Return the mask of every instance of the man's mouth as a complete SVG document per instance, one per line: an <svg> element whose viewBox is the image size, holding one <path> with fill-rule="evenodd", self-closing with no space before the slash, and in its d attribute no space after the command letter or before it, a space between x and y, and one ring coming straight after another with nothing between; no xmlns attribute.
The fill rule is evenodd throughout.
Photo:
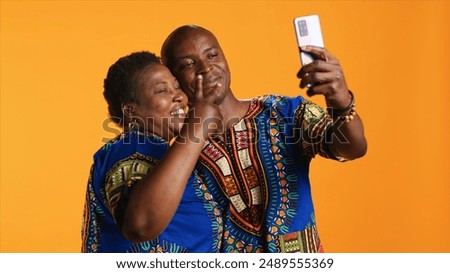
<svg viewBox="0 0 450 273"><path fill-rule="evenodd" d="M217 86L217 85L219 82L220 78L218 77L212 77L208 79L204 79L203 86L208 88Z"/></svg>

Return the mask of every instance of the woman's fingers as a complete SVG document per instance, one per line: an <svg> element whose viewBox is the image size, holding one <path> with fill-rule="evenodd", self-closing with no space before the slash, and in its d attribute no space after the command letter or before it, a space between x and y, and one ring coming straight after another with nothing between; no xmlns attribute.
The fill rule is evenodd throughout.
<svg viewBox="0 0 450 273"><path fill-rule="evenodd" d="M217 97L219 93L219 91L222 85L218 82L216 85L206 92L205 91L203 87L203 76L199 74L196 78L194 94L194 97L196 102L200 101L204 101L208 102L213 103Z"/></svg>
<svg viewBox="0 0 450 273"><path fill-rule="evenodd" d="M195 87L194 94L195 101L202 100L204 96L203 91L203 76L201 75L197 75L195 83Z"/></svg>

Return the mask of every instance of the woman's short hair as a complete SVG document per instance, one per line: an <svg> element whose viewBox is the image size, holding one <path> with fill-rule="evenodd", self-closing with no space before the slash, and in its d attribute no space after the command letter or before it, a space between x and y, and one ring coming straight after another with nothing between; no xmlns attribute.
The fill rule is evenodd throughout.
<svg viewBox="0 0 450 273"><path fill-rule="evenodd" d="M153 53L146 51L132 53L117 60L109 69L106 77L104 80L104 90L103 94L108 106L108 111L111 119L120 126L123 127L125 115L122 111L122 104L127 103L139 103L138 96L138 87L140 84L140 77L142 73L149 65L161 63L160 57L157 56Z"/></svg>

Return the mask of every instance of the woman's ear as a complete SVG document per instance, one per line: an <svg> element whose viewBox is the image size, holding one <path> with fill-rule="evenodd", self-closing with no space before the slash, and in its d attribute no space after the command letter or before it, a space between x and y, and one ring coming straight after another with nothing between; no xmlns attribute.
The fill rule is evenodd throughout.
<svg viewBox="0 0 450 273"><path fill-rule="evenodd" d="M124 116L130 119L132 116L133 118L134 112L134 108L132 104L128 103L122 103L121 107L122 109L122 113L123 111Z"/></svg>

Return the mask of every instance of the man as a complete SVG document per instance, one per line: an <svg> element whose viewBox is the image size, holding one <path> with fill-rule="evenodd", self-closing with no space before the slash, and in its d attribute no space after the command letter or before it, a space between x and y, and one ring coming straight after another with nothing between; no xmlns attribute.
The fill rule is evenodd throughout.
<svg viewBox="0 0 450 273"><path fill-rule="evenodd" d="M351 160L365 155L367 147L362 122L355 111L353 94L348 90L339 62L325 49L314 47L301 48L315 57L316 61L302 67L298 74L301 88L308 87L308 96L324 95L328 111L301 97L263 96L246 101L237 99L230 88L230 71L224 54L216 38L210 31L198 26L187 25L178 28L169 35L163 45L161 55L163 61L177 78L190 101L194 101L195 79L201 75L204 93L217 92L215 101L223 118L224 131L210 137L203 148L196 170L223 207L224 231L222 252L323 252L316 226L308 174L310 161L316 154L341 161Z"/></svg>

